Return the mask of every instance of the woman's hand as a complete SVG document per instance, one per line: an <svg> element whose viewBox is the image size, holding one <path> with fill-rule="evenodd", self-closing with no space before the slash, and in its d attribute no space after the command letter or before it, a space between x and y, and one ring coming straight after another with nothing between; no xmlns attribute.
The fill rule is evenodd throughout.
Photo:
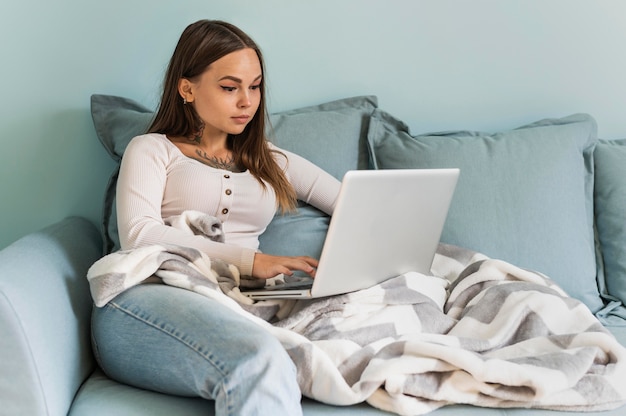
<svg viewBox="0 0 626 416"><path fill-rule="evenodd" d="M316 259L306 256L289 257L285 256L277 256L260 253L256 253L254 259L252 271L252 276L257 278L266 279L274 277L280 274L291 276L295 270L304 272L314 278L315 272L319 262Z"/></svg>

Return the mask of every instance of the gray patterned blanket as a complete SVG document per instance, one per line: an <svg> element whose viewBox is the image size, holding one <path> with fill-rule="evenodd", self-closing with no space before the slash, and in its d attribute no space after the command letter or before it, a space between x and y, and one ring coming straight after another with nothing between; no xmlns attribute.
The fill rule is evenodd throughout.
<svg viewBox="0 0 626 416"><path fill-rule="evenodd" d="M623 405L626 399L626 349L608 332L582 303L568 296L550 279L540 274L457 247L441 244L436 255L431 276L407 273L368 289L344 295L308 301L251 301L238 291L241 280L237 269L192 249L174 246L153 246L110 254L94 264L88 274L92 296L97 306L102 306L122 291L148 279L158 279L165 284L184 288L218 300L230 308L264 327L278 338L297 365L299 383L304 395L329 404L348 405L366 401L377 408L404 415L420 415L452 403L465 403L477 406L539 408L576 411L608 410ZM191 215L182 219L183 224L195 221Z"/></svg>

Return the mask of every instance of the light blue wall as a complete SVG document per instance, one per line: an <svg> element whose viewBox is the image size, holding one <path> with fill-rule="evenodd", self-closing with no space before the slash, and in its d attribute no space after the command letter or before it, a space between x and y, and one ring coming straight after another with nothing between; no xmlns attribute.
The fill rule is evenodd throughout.
<svg viewBox="0 0 626 416"><path fill-rule="evenodd" d="M137 0L26 0L1 2L0 8L0 37L2 44L0 71L0 247L25 234L69 215L84 215L96 223L100 218L101 195L114 165L96 140L89 112L89 96L93 93L121 94L154 107L163 70L180 32L188 23L204 17L230 20L251 34L263 48L267 60L271 110L277 111L353 95L376 94L381 107L408 123L414 133L452 129L505 130L543 117L562 116L576 112L589 112L598 120L600 136L610 138L626 137L626 2L619 0L295 0L181 0L177 1Z"/></svg>

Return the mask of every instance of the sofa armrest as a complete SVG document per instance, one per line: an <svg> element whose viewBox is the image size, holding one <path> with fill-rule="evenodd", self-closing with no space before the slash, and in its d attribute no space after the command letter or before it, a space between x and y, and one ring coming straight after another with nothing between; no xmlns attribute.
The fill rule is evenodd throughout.
<svg viewBox="0 0 626 416"><path fill-rule="evenodd" d="M54 415L66 415L75 393L94 367L89 334L90 328L91 300L86 274L88 267L101 256L102 250L101 236L94 225L85 219L78 217L71 217L22 238L0 252L0 358L0 401L3 414Z"/></svg>

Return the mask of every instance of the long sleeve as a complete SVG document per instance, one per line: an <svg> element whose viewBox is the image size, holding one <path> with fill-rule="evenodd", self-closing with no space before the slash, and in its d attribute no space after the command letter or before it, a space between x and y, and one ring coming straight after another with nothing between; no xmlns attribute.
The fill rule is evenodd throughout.
<svg viewBox="0 0 626 416"><path fill-rule="evenodd" d="M325 171L306 159L298 155L273 146L273 148L285 154L287 160L281 157L277 159L280 165L281 160L290 182L294 188L299 199L319 209L329 215L332 215L336 204L341 184L341 182Z"/></svg>

